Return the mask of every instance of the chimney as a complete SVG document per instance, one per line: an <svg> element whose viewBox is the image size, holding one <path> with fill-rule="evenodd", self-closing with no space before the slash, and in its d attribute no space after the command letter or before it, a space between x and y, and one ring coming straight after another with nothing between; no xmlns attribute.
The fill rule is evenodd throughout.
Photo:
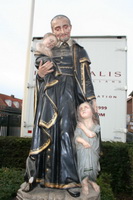
<svg viewBox="0 0 133 200"><path fill-rule="evenodd" d="M10 96L13 98L15 98L15 96L13 95Z"/></svg>

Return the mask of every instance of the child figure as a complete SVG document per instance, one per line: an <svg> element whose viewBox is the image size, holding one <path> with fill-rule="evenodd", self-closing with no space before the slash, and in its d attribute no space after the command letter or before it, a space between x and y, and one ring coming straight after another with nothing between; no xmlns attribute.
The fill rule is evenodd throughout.
<svg viewBox="0 0 133 200"><path fill-rule="evenodd" d="M98 171L100 171L99 157L100 149L100 126L99 126L97 118L95 117L95 113L93 108L92 105L87 102L81 103L77 110L78 121L77 126L75 132L75 140L77 153L78 169L79 178L81 182L82 188L82 193L86 195L90 194L89 193L89 183L90 183L95 191L99 193L100 189L96 182L97 174L98 176Z"/></svg>
<svg viewBox="0 0 133 200"><path fill-rule="evenodd" d="M53 33L46 33L43 38L42 42L38 42L36 45L36 48L35 55L36 56L35 65L38 70L40 62L42 62L42 64L43 64L48 61L54 62L53 63L53 72L49 73L50 74L45 75L44 79L45 83L45 88L50 87L59 82L58 81L56 78L58 75L61 75L61 72L59 68L52 58L52 53L51 49L57 45L58 41L56 37Z"/></svg>

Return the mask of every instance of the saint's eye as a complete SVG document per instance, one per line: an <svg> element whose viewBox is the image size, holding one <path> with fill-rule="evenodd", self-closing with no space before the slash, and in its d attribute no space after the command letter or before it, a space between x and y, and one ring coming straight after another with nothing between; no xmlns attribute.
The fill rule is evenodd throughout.
<svg viewBox="0 0 133 200"><path fill-rule="evenodd" d="M68 27L68 25L64 25L64 29L67 29Z"/></svg>
<svg viewBox="0 0 133 200"><path fill-rule="evenodd" d="M55 29L56 31L60 31L60 27L56 27Z"/></svg>

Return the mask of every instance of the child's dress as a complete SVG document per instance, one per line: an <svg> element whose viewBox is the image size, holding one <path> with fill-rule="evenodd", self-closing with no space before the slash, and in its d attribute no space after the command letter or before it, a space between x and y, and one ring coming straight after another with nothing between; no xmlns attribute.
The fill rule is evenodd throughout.
<svg viewBox="0 0 133 200"><path fill-rule="evenodd" d="M96 134L96 136L92 138L87 137L83 130L77 127L75 131L75 142L77 137L81 137L82 138L90 144L92 146L89 148L85 148L81 143L77 142L76 143L77 158L78 168L78 173L80 181L81 181L86 177L90 178L88 179L95 182L99 171L100 171L99 155L100 151L100 127L97 123L97 125L94 125L91 131L95 132Z"/></svg>

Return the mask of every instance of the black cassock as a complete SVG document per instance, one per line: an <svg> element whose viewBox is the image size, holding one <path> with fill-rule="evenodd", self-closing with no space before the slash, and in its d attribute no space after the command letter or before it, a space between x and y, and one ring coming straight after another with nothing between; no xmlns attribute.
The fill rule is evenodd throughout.
<svg viewBox="0 0 133 200"><path fill-rule="evenodd" d="M35 116L33 133L31 149L29 155L29 159L34 160L34 169L26 169L26 177L27 181L32 175L34 178L34 182L43 184L45 187L65 189L80 186L79 181L77 170L76 155L76 151L74 141L74 132L76 125L76 112L77 106L85 101L90 101L95 98L93 86L90 73L90 66L89 68L90 61L87 54L83 47L79 46L74 40L73 45L69 46L68 44L64 43L59 47L55 47L53 50L53 59L60 69L61 74L54 79L48 83L45 79L49 80L48 79L48 75L43 79L37 75L36 79L37 83L36 85L35 100L36 101L35 106ZM27 163L27 168L29 167Z"/></svg>

